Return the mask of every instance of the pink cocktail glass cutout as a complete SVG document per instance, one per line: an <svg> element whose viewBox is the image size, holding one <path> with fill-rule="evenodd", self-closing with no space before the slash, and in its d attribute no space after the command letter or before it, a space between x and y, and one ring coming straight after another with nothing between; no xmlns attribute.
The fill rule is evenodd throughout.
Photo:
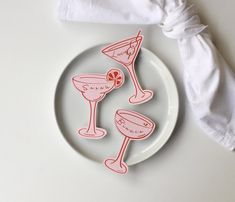
<svg viewBox="0 0 235 202"><path fill-rule="evenodd" d="M149 137L153 132L155 128L155 124L152 120L145 116L134 111L124 110L117 110L115 116L115 124L120 133L125 136L125 137L120 150L116 158L109 158L104 161L105 166L112 170L113 171L120 174L125 174L128 172L128 168L127 164L123 161L127 147L131 139L132 140L143 140Z"/></svg>
<svg viewBox="0 0 235 202"><path fill-rule="evenodd" d="M83 74L72 77L72 81L77 90L81 92L83 97L89 102L90 108L89 123L87 128L79 128L78 133L81 137L91 139L99 139L103 137L107 134L106 130L101 128L96 127L96 119L97 105L106 95L108 93L115 89L116 89L122 86L124 82L124 75L122 71L118 69L112 69L105 74Z"/></svg>
<svg viewBox="0 0 235 202"><path fill-rule="evenodd" d="M132 104L139 104L144 103L150 100L153 96L153 92L150 90L143 90L137 78L135 70L135 61L140 50L143 38L143 35L140 35L140 31L136 36L126 39L110 45L106 47L101 50L104 54L118 62L120 64L124 66L128 71L131 77L135 90L134 95L129 98L129 102Z"/></svg>

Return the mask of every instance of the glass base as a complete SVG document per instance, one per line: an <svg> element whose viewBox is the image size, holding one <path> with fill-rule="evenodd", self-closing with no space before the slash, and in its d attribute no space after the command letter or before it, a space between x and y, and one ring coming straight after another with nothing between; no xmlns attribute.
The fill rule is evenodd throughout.
<svg viewBox="0 0 235 202"><path fill-rule="evenodd" d="M104 161L105 166L111 170L117 173L122 174L126 174L128 171L128 167L126 163L125 162L121 162L121 163L117 161L115 160L117 159L108 159Z"/></svg>
<svg viewBox="0 0 235 202"><path fill-rule="evenodd" d="M141 94L134 95L129 98L129 102L134 105L139 104L140 104L144 103L152 99L153 97L153 92L150 90L143 90L144 94L141 93Z"/></svg>
<svg viewBox="0 0 235 202"><path fill-rule="evenodd" d="M87 128L82 128L78 130L78 134L82 137L88 139L100 139L104 137L107 133L105 129L100 128L96 128L94 133L93 131L92 133L87 131Z"/></svg>

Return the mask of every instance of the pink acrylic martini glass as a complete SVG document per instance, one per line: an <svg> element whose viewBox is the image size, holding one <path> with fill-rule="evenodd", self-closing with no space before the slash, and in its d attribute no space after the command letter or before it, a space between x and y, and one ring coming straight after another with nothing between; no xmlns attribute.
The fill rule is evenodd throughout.
<svg viewBox="0 0 235 202"><path fill-rule="evenodd" d="M78 133L81 137L91 139L99 139L103 137L107 134L106 130L101 128L96 127L96 120L97 104L105 97L107 93L109 93L113 90L118 88L122 86L124 82L124 75L121 70L117 69L112 69L105 74L85 74L74 76L72 79L72 81L77 90L81 92L83 97L89 102L90 108L89 123L87 128L79 128Z"/></svg>
<svg viewBox="0 0 235 202"><path fill-rule="evenodd" d="M121 174L124 174L128 172L128 168L127 164L123 161L127 147L131 139L132 140L143 140L147 138L151 135L155 128L155 124L152 120L145 116L141 114L134 111L124 110L117 110L115 116L115 124L120 133L125 136L125 137L120 150L116 158L109 158L104 161L105 166L107 167L114 172Z"/></svg>
<svg viewBox="0 0 235 202"><path fill-rule="evenodd" d="M135 36L112 44L102 49L101 52L113 59L125 67L128 71L131 77L135 90L134 95L129 98L129 102L132 104L139 104L144 103L150 100L153 96L153 92L150 90L143 90L137 78L135 71L135 61L140 49L142 43L143 37L143 35L140 35L140 30L136 37Z"/></svg>

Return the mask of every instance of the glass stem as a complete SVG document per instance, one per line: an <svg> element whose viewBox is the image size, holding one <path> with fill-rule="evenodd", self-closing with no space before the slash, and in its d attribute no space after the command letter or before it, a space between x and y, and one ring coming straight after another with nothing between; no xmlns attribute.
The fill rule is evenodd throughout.
<svg viewBox="0 0 235 202"><path fill-rule="evenodd" d="M95 134L96 128L96 114L97 102L93 101L89 101L90 106L90 110L89 125L87 131L88 133Z"/></svg>
<svg viewBox="0 0 235 202"><path fill-rule="evenodd" d="M130 138L129 137L125 137L125 138L122 144L121 148L115 161L115 162L119 163L120 167L121 167L123 160L125 152L127 148L129 141L130 143Z"/></svg>
<svg viewBox="0 0 235 202"><path fill-rule="evenodd" d="M134 63L131 64L126 66L129 73L133 82L135 89L135 95L137 98L137 95L141 95L141 94L143 95L144 94L143 90L140 85L137 78L134 66Z"/></svg>

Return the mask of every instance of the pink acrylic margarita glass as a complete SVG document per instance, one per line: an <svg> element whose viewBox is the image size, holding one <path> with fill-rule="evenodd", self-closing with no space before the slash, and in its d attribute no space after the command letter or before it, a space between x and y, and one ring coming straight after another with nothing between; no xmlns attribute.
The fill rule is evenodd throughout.
<svg viewBox="0 0 235 202"><path fill-rule="evenodd" d="M87 128L82 128L78 130L78 134L83 137L85 138L92 139L99 139L103 137L107 134L106 130L101 128L96 127L96 118L97 104L102 100L103 100L107 93L111 92L111 91L120 87L121 87L124 81L124 76L120 69L111 69L108 73L104 74L86 74L78 75L72 78L73 83L77 90L81 92L83 97L89 102L90 107L89 124Z"/></svg>

